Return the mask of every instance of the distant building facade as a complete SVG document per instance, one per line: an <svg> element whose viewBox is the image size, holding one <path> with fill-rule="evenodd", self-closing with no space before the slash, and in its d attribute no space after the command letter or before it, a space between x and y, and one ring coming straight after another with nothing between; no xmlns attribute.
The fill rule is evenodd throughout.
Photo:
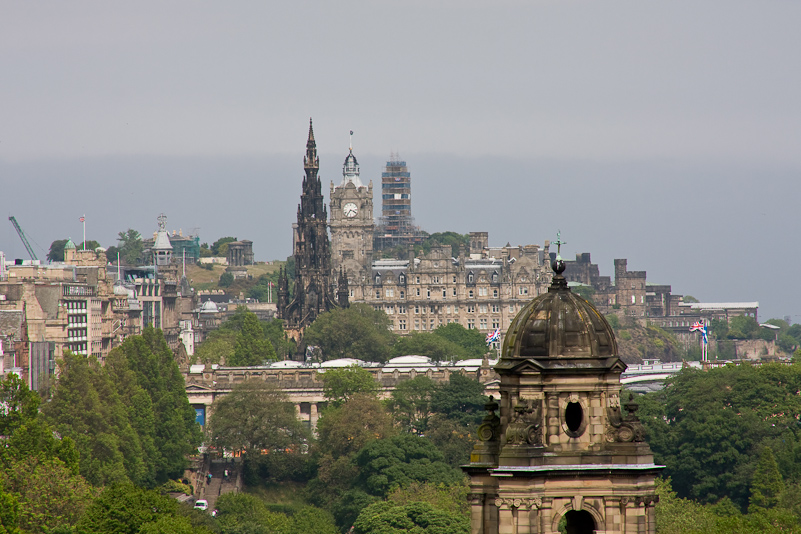
<svg viewBox="0 0 801 534"><path fill-rule="evenodd" d="M65 262L48 265L35 264L4 266L4 279L0 281L0 336L4 349L1 366L7 371L14 367L33 390L41 387L55 371L55 361L67 350L79 355L94 356L103 361L110 351L128 336L139 334L146 325L162 329L171 348L178 349L180 329L179 322L184 314L191 316L193 294L186 284L180 284L179 267L173 260L172 248L164 226L165 218L160 220L159 229L150 249L152 265L111 269L104 254L91 250L78 250L70 240L65 246Z"/></svg>

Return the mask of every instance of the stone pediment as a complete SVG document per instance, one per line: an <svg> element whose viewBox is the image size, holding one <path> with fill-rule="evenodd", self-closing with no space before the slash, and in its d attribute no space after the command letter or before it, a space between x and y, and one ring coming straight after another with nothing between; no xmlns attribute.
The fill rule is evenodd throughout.
<svg viewBox="0 0 801 534"><path fill-rule="evenodd" d="M215 388L208 386L200 384L195 383L191 383L185 386L185 390L188 392L211 392L215 390Z"/></svg>

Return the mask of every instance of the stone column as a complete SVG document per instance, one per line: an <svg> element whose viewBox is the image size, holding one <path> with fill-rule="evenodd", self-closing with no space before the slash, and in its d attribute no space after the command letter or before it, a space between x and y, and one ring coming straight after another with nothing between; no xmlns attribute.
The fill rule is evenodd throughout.
<svg viewBox="0 0 801 534"><path fill-rule="evenodd" d="M310 425L312 430L316 429L316 424L319 417L318 411L318 407L317 403L313 402L310 405Z"/></svg>
<svg viewBox="0 0 801 534"><path fill-rule="evenodd" d="M500 498L496 498L495 503L498 509L498 534L517 534L517 527L511 504L507 499Z"/></svg>
<svg viewBox="0 0 801 534"><path fill-rule="evenodd" d="M471 534L485 534L484 523L484 519L485 494L471 494L467 496L470 508Z"/></svg>

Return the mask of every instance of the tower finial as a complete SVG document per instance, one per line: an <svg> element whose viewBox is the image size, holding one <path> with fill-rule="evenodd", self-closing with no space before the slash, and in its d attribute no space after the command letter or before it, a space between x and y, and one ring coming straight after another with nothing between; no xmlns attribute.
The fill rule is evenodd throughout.
<svg viewBox="0 0 801 534"><path fill-rule="evenodd" d="M353 130L350 130L350 138L349 149L352 154L353 147L352 144L353 132L354 134Z"/></svg>
<svg viewBox="0 0 801 534"><path fill-rule="evenodd" d="M559 230L557 233L557 240L553 243L557 245L557 254L556 258L557 260L561 260L562 259L560 254L561 250L561 245L566 244L566 242L561 241L561 233Z"/></svg>

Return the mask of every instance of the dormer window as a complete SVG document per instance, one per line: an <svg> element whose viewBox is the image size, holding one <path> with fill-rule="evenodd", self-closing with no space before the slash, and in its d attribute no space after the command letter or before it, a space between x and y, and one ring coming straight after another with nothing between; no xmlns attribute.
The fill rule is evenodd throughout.
<svg viewBox="0 0 801 534"><path fill-rule="evenodd" d="M406 282L406 278L405 274L401 273L399 276L399 283L401 284L405 284Z"/></svg>
<svg viewBox="0 0 801 534"><path fill-rule="evenodd" d="M381 278L380 274L376 274L375 277L375 284L377 285L381 283Z"/></svg>
<svg viewBox="0 0 801 534"><path fill-rule="evenodd" d="M473 283L474 281L474 276L473 272L469 272L471 273L468 273L468 283Z"/></svg>

